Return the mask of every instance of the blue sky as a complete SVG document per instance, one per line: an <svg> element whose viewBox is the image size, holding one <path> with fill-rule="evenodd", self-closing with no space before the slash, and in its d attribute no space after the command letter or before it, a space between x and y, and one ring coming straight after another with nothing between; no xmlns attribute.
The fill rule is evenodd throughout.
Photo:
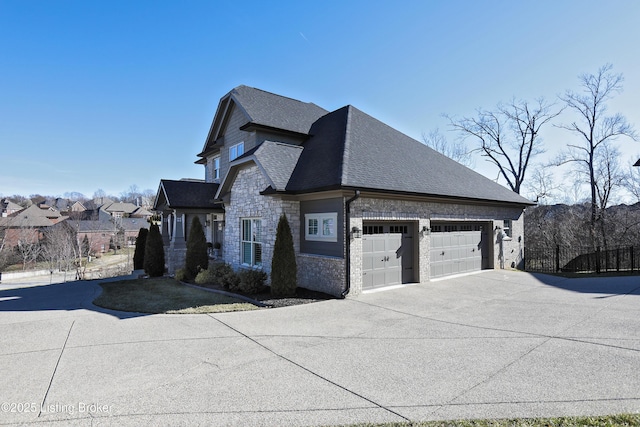
<svg viewBox="0 0 640 427"><path fill-rule="evenodd" d="M552 100L567 89L579 90L577 75L594 72L607 62L625 76L625 91L610 103L610 110L623 113L631 123L640 126L640 58L638 54L640 3L632 0L518 1L280 1L54 1L0 0L0 195L29 194L61 195L72 190L90 197L98 188L116 196L135 184L141 189L156 189L160 179L204 178L204 168L193 163L201 150L220 97L237 85L244 84L316 104L330 110L351 104L416 139L437 127L450 140L456 139L442 115L469 116L479 107L490 108L513 97L532 100L540 95ZM549 157L569 141L572 136L556 128L543 133ZM640 142L619 141L626 160L640 155ZM494 179L498 170L478 158L476 169Z"/></svg>

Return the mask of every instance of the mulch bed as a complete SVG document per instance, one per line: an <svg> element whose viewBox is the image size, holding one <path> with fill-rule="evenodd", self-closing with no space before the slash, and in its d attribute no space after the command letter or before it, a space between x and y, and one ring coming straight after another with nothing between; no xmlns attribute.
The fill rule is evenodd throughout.
<svg viewBox="0 0 640 427"><path fill-rule="evenodd" d="M270 293L270 288L265 286L263 292L256 294L248 294L237 292L231 292L222 286L211 284L204 284L195 286L218 290L230 293L235 293L252 299L260 302L269 307L284 307L323 301L332 299L336 299L336 297L331 295L316 291L306 289L306 288L297 287L295 296L285 297L273 297Z"/></svg>

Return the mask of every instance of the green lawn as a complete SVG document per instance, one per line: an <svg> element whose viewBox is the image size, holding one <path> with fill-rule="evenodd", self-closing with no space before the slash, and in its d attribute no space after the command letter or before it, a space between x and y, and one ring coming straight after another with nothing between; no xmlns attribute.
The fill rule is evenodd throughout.
<svg viewBox="0 0 640 427"><path fill-rule="evenodd" d="M372 424L353 424L348 427L568 427L579 426L602 427L625 426L640 426L640 414L624 414L617 415L590 417L572 417L550 418L519 419L476 420L440 421L412 423L394 423Z"/></svg>
<svg viewBox="0 0 640 427"><path fill-rule="evenodd" d="M104 289L102 293L93 303L97 306L113 310L146 313L190 314L253 310L259 307L235 298L186 286L171 278L150 278L142 279L103 283L99 285Z"/></svg>

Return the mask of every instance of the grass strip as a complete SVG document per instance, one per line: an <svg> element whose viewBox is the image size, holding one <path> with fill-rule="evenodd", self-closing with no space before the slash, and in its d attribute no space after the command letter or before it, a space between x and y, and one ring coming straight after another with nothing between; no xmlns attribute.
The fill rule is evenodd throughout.
<svg viewBox="0 0 640 427"><path fill-rule="evenodd" d="M348 427L575 427L627 427L640 426L640 414L621 414L617 415L572 417L544 418L497 419L483 420L432 421L409 423L404 422L375 424L369 423L348 425Z"/></svg>
<svg viewBox="0 0 640 427"><path fill-rule="evenodd" d="M155 314L163 313L170 314L191 314L254 310L259 308L254 305L232 297L186 286L171 278L149 278L102 283L100 285L103 291L99 297L92 302L97 306L113 310Z"/></svg>

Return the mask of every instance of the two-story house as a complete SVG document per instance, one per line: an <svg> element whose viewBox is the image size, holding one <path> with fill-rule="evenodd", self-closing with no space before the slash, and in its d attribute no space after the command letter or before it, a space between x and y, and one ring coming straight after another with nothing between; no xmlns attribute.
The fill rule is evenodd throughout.
<svg viewBox="0 0 640 427"><path fill-rule="evenodd" d="M380 287L425 282L448 275L521 265L524 250L523 211L532 202L390 127L352 106L329 112L315 105L245 86L238 86L221 99L198 162L205 167L205 181L161 181L154 208L162 213L162 232L167 246L169 271L174 271L184 263L185 242L193 216L200 216L210 242L221 242L223 259L236 268L261 268L269 274L277 225L280 215L285 213L291 225L297 257L298 285L336 295L355 294Z"/></svg>

